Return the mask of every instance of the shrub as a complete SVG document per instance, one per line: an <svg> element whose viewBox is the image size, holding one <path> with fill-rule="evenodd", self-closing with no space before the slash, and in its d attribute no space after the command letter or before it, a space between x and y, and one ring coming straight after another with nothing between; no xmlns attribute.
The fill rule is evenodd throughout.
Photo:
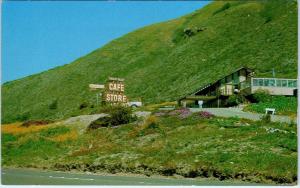
<svg viewBox="0 0 300 188"><path fill-rule="evenodd" d="M232 95L228 97L230 98L227 99L227 106L235 106L239 104L239 103L238 99L236 95Z"/></svg>
<svg viewBox="0 0 300 188"><path fill-rule="evenodd" d="M268 91L266 90L257 90L253 95L254 100L257 102L267 102L271 101L271 97Z"/></svg>
<svg viewBox="0 0 300 188"><path fill-rule="evenodd" d="M111 118L109 117L104 117L100 118L92 122L91 123L88 127L88 129L97 129L101 127L107 127L111 125Z"/></svg>
<svg viewBox="0 0 300 188"><path fill-rule="evenodd" d="M110 115L110 117L103 117L98 119L94 121L89 125L88 129L96 129L101 127L116 126L129 123L137 120L137 117L132 115L132 108L119 105L117 106L108 106L104 108L101 110Z"/></svg>
<svg viewBox="0 0 300 188"><path fill-rule="evenodd" d="M55 100L49 105L49 109L52 110L53 110L57 109L58 105L58 100L57 99Z"/></svg>
<svg viewBox="0 0 300 188"><path fill-rule="evenodd" d="M261 117L261 121L264 123L270 123L271 121L271 115L270 114L266 114Z"/></svg>
<svg viewBox="0 0 300 188"><path fill-rule="evenodd" d="M209 119L215 116L211 113L206 111L201 111L201 113L200 111L198 115L202 118L207 119Z"/></svg>
<svg viewBox="0 0 300 188"><path fill-rule="evenodd" d="M118 125L125 124L129 123L137 119L135 118L137 117L133 117L132 110L130 107L119 106L115 106L111 111L110 113L111 117L111 125L114 126Z"/></svg>
<svg viewBox="0 0 300 188"><path fill-rule="evenodd" d="M193 30L189 28L186 28L185 30L184 28L184 32L185 36L190 37L194 35L195 34Z"/></svg>
<svg viewBox="0 0 300 188"><path fill-rule="evenodd" d="M82 102L84 103L80 104L79 108L80 110L88 107L88 103L86 102Z"/></svg>

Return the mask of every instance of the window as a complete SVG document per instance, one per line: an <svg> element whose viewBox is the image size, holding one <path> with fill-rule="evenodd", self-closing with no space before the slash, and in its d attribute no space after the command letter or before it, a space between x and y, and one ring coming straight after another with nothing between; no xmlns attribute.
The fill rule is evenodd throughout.
<svg viewBox="0 0 300 188"><path fill-rule="evenodd" d="M287 87L287 80L282 80L282 87Z"/></svg>
<svg viewBox="0 0 300 188"><path fill-rule="evenodd" d="M263 79L259 79L258 82L259 80L259 86L263 86L264 84L263 83Z"/></svg>
<svg viewBox="0 0 300 188"><path fill-rule="evenodd" d="M253 79L253 86L259 86L259 80L257 79Z"/></svg>
<svg viewBox="0 0 300 188"><path fill-rule="evenodd" d="M295 80L288 80L288 87L296 87L297 84Z"/></svg>
<svg viewBox="0 0 300 188"><path fill-rule="evenodd" d="M239 83L239 79L238 72L235 72L233 75L233 82L234 84L238 84Z"/></svg>
<svg viewBox="0 0 300 188"><path fill-rule="evenodd" d="M274 87L275 87L275 79L270 79L269 82L269 86Z"/></svg>
<svg viewBox="0 0 300 188"><path fill-rule="evenodd" d="M264 79L264 86L269 86L269 79Z"/></svg>
<svg viewBox="0 0 300 188"><path fill-rule="evenodd" d="M282 82L279 78L277 81L276 79L276 86L278 87L282 87Z"/></svg>

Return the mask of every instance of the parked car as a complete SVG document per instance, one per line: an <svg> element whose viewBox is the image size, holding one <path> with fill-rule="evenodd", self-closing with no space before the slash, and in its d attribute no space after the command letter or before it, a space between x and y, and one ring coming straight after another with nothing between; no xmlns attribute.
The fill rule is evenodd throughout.
<svg viewBox="0 0 300 188"><path fill-rule="evenodd" d="M142 102L138 101L131 101L133 102L128 102L128 105L131 107L141 107L142 106Z"/></svg>

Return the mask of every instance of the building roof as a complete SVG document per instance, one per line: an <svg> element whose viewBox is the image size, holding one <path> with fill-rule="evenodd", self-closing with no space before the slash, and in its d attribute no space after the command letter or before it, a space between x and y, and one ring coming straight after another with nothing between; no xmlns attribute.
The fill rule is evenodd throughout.
<svg viewBox="0 0 300 188"><path fill-rule="evenodd" d="M199 88L193 92L186 95L180 98L179 100L184 99L188 96L194 95L199 92L207 88L207 87L211 87L210 86L215 84L219 81L234 73L239 71L243 69L244 69L249 72L254 72L253 69L243 66L244 67L241 67L237 69L229 74L228 74L225 76L221 77L221 78L216 80L216 81L205 85Z"/></svg>

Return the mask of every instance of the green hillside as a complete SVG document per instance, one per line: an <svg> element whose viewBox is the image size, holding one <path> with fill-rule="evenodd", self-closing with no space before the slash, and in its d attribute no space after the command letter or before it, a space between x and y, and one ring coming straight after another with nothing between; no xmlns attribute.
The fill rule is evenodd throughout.
<svg viewBox="0 0 300 188"><path fill-rule="evenodd" d="M72 63L21 79L2 84L2 122L10 122L27 119L62 118L82 113L79 109L80 104L87 103L89 109L95 102L95 93L88 90L88 83L104 83L108 76L125 77L126 93L130 98L141 97L145 103L152 103L175 100L181 96L242 66L247 66L255 69L257 76L271 76L271 69L275 68L277 77L295 78L297 74L297 1L275 1L243 2L233 1L231 2L214 2L205 7L190 14L177 19L145 27L112 41L103 47L94 51L89 54L78 59Z"/></svg>

